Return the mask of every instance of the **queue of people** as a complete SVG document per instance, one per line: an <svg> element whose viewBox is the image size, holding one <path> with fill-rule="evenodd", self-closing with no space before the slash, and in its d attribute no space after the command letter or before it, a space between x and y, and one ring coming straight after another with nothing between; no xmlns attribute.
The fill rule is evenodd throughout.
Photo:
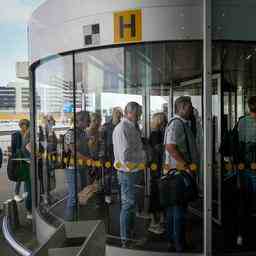
<svg viewBox="0 0 256 256"><path fill-rule="evenodd" d="M187 176L186 181L192 182L196 191L194 175L190 167L191 163L198 164L199 158L196 140L192 127L193 121L192 115L193 109L190 97L181 96L175 102L175 116L171 118L167 125L167 118L164 113L153 114L151 132L149 140L150 149L148 153L143 143L138 123L141 116L141 106L135 102L128 103L125 109L124 117L114 130L113 135L113 141L115 162L115 166L118 171L118 175L121 193L120 232L122 247L129 247L133 241L136 206L135 185L140 182L142 173L137 166L140 162L148 163L152 162L157 164L157 170L151 173L151 187L149 211L151 215L151 222L148 230L156 234L161 234L166 231L169 244L168 249L174 251L181 252L186 249L186 242L185 238L186 228L186 220L188 201L174 199L163 207L160 203L161 193L159 183L163 174L163 165L168 166L168 170L164 170L169 173L175 172L175 176L180 177L178 185L174 189L177 191L165 191L174 194L181 198L178 194L183 194L182 188L183 180ZM188 174L180 175L177 171L179 163L179 168ZM128 164L133 162L133 166Z"/></svg>
<svg viewBox="0 0 256 256"><path fill-rule="evenodd" d="M76 113L76 125L64 134L65 156L70 159L77 157L85 162L90 159L108 161L115 167L106 169L93 166L77 167L77 173L74 164L69 161L66 166L65 173L68 186L68 200L66 206L66 220L74 220L77 194L88 185L96 182L99 188L105 195L105 202L110 205L112 201L112 188L113 178L117 177L120 188L121 209L120 214L120 235L123 247L128 247L130 242L134 237L135 224L137 205L135 185L141 184L144 174L138 166L142 163L155 163L158 170L151 173L151 187L149 211L151 215L151 221L147 231L157 234L168 233L169 248L178 251L182 251L186 248L185 235L187 204L170 205L167 209L160 204L160 197L159 182L164 174L162 168L164 164L170 166L170 170L175 169L178 162L189 175L194 179L192 172L189 167L191 163L198 163L199 158L193 126L193 107L189 97L181 97L176 100L175 107L175 115L167 126L167 116L163 113L153 114L150 138L146 142L142 135L139 124L142 113L142 108L137 102L129 102L124 109L124 115L119 107L113 109L112 118L101 127L101 114L83 111ZM77 176L78 187L75 186Z"/></svg>
<svg viewBox="0 0 256 256"><path fill-rule="evenodd" d="M63 134L63 155L65 159L65 173L68 195L65 212L65 219L69 221L76 218L77 194L88 185L95 182L105 195L105 203L112 204L112 183L116 178L119 184L121 205L120 216L120 235L123 247L129 247L129 243L134 237L137 204L136 195L136 185L142 183L144 173L138 166L142 163L148 165L152 163L156 164L157 170L151 173L149 211L151 218L148 231L157 234L167 233L169 244L169 249L174 249L179 252L184 250L186 246L185 235L187 204L174 203L165 207L161 206L159 182L164 174L163 165L169 166L168 173L177 168L178 162L193 180L194 178L190 167L190 163L197 163L199 158L193 127L193 109L190 97L181 96L175 101L175 116L171 118L168 124L165 113L157 113L152 116L151 134L148 139L142 138L142 133L139 124L142 113L142 106L135 102L129 102L123 111L120 107L113 108L111 119L102 125L101 115L97 113L90 113L86 111L77 112L73 121L73 126ZM51 185L51 179L57 167L53 165L52 159L41 157L46 154L51 156L55 154L57 159L58 145L59 141L53 129L55 121L51 115L43 116L43 121L39 127L38 160L38 178L40 186L40 193L50 197ZM29 159L30 149L28 135L29 124L22 120L20 124L21 131L12 135L12 155L16 154L17 149L24 148ZM113 168L100 168L93 166L77 165L71 160L77 158L84 162L92 159L110 163ZM17 181L15 192L15 198L18 202L18 196L21 183ZM29 195L27 198L31 198L31 182L25 182L27 191ZM32 208L28 204L28 212Z"/></svg>
<svg viewBox="0 0 256 256"><path fill-rule="evenodd" d="M187 220L189 202L197 198L196 176L190 165L200 166L200 159L198 137L198 111L192 106L191 97L181 96L175 100L175 115L169 118L169 123L165 112L155 113L151 119L151 131L148 139L144 139L139 125L142 113L142 106L135 102L129 102L124 109L124 114L120 107L113 108L111 119L102 125L101 115L97 112L93 113L82 111L76 113L72 128L68 129L63 136L63 155L67 160L65 164L65 175L67 183L68 199L66 204L65 215L66 220L75 220L77 193L94 182L105 196L105 203L109 205L112 203L112 196L113 180L118 179L121 205L120 214L120 236L123 248L129 247L134 239L136 215L138 204L136 196L136 185L142 182L145 174L139 166L143 162L147 167L154 163L157 169L150 173L150 187L149 208L150 220L148 231L157 235L166 234L168 242L168 251L185 252L189 244L185 234L191 231L191 227ZM17 159L24 164L17 167L28 174L19 177L19 174L12 172L12 180L16 182L15 186L14 199L18 202L25 200L27 212L27 218L31 219L31 182L28 168L30 164L31 150L29 131L30 124L28 119L22 119L19 123L20 130L12 134L9 158L10 168L17 165L13 164ZM55 169L59 168L54 164L53 158L57 158L59 140L54 132L55 120L51 115L45 115L38 131L38 178L40 186L40 193L50 197L50 192L54 187ZM249 115L240 118L232 132L231 142L227 151L233 163L244 162L245 168L250 169L250 165L255 159L255 149L256 97L252 96L248 101ZM249 219L252 206L253 188L254 184L242 186L239 187L241 197L246 194L246 200L240 200L238 218L238 231L237 243L242 244L244 237L244 220ZM79 159L85 162L89 160L99 160L103 162L110 162L110 168L80 165L75 166L73 159ZM189 194L183 187L187 182L193 191ZM162 187L169 183L165 191L168 196L163 199ZM246 172L238 177L240 182L244 182L243 176ZM42 154L56 157L43 159ZM24 195L20 195L22 183L24 186ZM0 153L0 167L2 157ZM169 202L162 203L164 199Z"/></svg>

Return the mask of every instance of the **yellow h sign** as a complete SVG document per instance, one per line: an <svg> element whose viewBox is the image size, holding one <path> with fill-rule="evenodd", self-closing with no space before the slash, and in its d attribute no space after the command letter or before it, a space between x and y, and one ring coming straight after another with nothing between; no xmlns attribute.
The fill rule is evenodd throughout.
<svg viewBox="0 0 256 256"><path fill-rule="evenodd" d="M142 27L141 10L133 10L129 11L125 11L114 13L114 41L115 43L134 42L141 41L142 39Z"/></svg>

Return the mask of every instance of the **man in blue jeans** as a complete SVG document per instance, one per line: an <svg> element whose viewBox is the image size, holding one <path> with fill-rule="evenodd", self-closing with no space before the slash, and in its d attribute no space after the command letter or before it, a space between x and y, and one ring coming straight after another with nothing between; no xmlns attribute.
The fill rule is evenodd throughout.
<svg viewBox="0 0 256 256"><path fill-rule="evenodd" d="M198 163L199 159L199 156L196 142L195 137L191 129L189 121L191 117L193 109L190 97L182 96L177 98L175 102L175 116L171 120L166 128L164 141L165 147L165 163L172 169L177 169L185 170L190 173L189 167L191 163ZM169 249L171 250L173 246L177 252L184 251L186 244L185 237L185 233L187 209L187 202L180 202L168 207L167 212L167 232L169 243ZM178 175L177 179L182 178L182 176ZM180 191L180 187L175 188ZM182 184L180 181L178 184ZM178 164L180 166L178 169ZM179 191L174 191L177 193Z"/></svg>
<svg viewBox="0 0 256 256"><path fill-rule="evenodd" d="M89 159L90 155L88 144L89 139L85 130L89 126L90 122L90 117L89 112L81 111L76 114L76 124L74 128L68 130L64 137L64 141L65 151L68 159L74 158L75 154L75 142L76 144L76 157L85 161ZM68 192L68 197L65 214L65 218L68 222L74 220L76 209L76 200L77 196L76 191L77 193L87 185L87 172L86 168L75 168L74 164L69 161L65 170L66 180L67 178ZM77 181L80 181L79 187L78 191L75 189ZM77 172L77 177L80 179L76 181L76 170ZM76 133L76 139L74 138Z"/></svg>
<svg viewBox="0 0 256 256"><path fill-rule="evenodd" d="M125 108L125 116L121 121L115 128L113 134L113 143L115 162L115 167L118 171L118 176L119 182L121 189L121 201L120 224L120 234L122 242L123 247L127 247L127 243L130 238L132 238L132 234L134 230L135 214L135 208L136 204L135 195L135 184L139 182L140 172L138 168L138 164L144 163L146 159L142 144L141 135L138 124L142 113L141 107L138 103L134 102L129 102Z"/></svg>

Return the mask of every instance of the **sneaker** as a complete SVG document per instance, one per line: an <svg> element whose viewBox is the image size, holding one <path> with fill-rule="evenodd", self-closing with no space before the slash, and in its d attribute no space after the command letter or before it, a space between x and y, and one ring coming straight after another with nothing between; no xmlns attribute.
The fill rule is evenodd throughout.
<svg viewBox="0 0 256 256"><path fill-rule="evenodd" d="M107 204L111 204L112 201L111 196L105 196L105 201Z"/></svg>
<svg viewBox="0 0 256 256"><path fill-rule="evenodd" d="M149 227L150 228L157 228L159 225L159 223L157 223L153 224L152 221Z"/></svg>
<svg viewBox="0 0 256 256"><path fill-rule="evenodd" d="M150 232L155 234L160 235L164 233L164 229L159 225L154 227L152 226L150 226L148 230Z"/></svg>
<svg viewBox="0 0 256 256"><path fill-rule="evenodd" d="M237 244L238 246L242 246L243 244L243 239L241 235L240 234L237 238Z"/></svg>
<svg viewBox="0 0 256 256"><path fill-rule="evenodd" d="M27 191L26 193L25 191L22 195L22 198L25 199L28 195Z"/></svg>
<svg viewBox="0 0 256 256"><path fill-rule="evenodd" d="M27 219L32 220L33 218L32 214L31 213L27 213L27 217L26 215Z"/></svg>
<svg viewBox="0 0 256 256"><path fill-rule="evenodd" d="M17 195L15 195L14 198L15 201L18 202L18 203L23 201L23 198L21 196Z"/></svg>

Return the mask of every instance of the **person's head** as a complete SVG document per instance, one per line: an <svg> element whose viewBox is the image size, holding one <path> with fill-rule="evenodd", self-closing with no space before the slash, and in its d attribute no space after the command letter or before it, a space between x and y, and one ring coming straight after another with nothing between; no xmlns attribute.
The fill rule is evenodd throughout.
<svg viewBox="0 0 256 256"><path fill-rule="evenodd" d="M135 122L135 123L139 121L141 117L142 113L142 109L141 105L140 105L136 102L130 102L126 105L125 110L125 114L126 118L133 122Z"/></svg>
<svg viewBox="0 0 256 256"><path fill-rule="evenodd" d="M91 121L90 126L92 129L97 129L101 126L102 118L101 120L101 115L99 113L95 112L93 113L91 113L90 118Z"/></svg>
<svg viewBox="0 0 256 256"><path fill-rule="evenodd" d="M45 128L52 128L55 124L55 120L52 115L46 114L47 115L43 115L41 121L41 125Z"/></svg>
<svg viewBox="0 0 256 256"><path fill-rule="evenodd" d="M123 116L123 113L121 108L119 107L115 107L114 109L113 107L112 116L112 122L114 125L118 124Z"/></svg>
<svg viewBox="0 0 256 256"><path fill-rule="evenodd" d="M79 128L83 129L87 128L90 124L90 116L89 112L85 111L81 111L77 113L76 114L76 126Z"/></svg>
<svg viewBox="0 0 256 256"><path fill-rule="evenodd" d="M30 123L28 119L21 119L19 122L19 126L22 133L26 133L29 129Z"/></svg>
<svg viewBox="0 0 256 256"><path fill-rule="evenodd" d="M248 100L248 106L250 113L252 113L256 114L256 96L251 96Z"/></svg>
<svg viewBox="0 0 256 256"><path fill-rule="evenodd" d="M48 122L51 126L55 126L56 122L53 116L51 115L49 115L48 118Z"/></svg>
<svg viewBox="0 0 256 256"><path fill-rule="evenodd" d="M187 96L181 96L175 100L175 114L176 114L187 120L190 119L193 109L191 101L191 98Z"/></svg>
<svg viewBox="0 0 256 256"><path fill-rule="evenodd" d="M162 129L166 126L167 122L167 120L166 116L164 112L158 112L160 113L155 113L152 117L151 128L154 129Z"/></svg>

